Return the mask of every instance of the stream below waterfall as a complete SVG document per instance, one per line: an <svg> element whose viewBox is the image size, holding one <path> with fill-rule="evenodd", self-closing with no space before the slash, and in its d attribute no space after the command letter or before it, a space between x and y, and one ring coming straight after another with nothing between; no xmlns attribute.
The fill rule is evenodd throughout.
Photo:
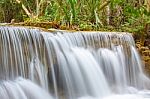
<svg viewBox="0 0 150 99"><path fill-rule="evenodd" d="M1 26L0 29L0 99L150 99L150 79L144 74L143 67L140 57L135 47L135 43L133 38L130 33L110 32L83 32L79 31L75 32L62 31L46 32L37 29L21 27L13 27Z"/></svg>

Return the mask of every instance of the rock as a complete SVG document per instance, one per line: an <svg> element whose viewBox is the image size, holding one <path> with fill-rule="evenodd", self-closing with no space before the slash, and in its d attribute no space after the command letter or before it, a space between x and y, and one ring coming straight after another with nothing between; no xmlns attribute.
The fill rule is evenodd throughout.
<svg viewBox="0 0 150 99"><path fill-rule="evenodd" d="M142 46L140 44L136 44L136 47L139 48Z"/></svg>
<svg viewBox="0 0 150 99"><path fill-rule="evenodd" d="M145 62L145 70L148 75L150 75L150 60L147 62Z"/></svg>
<svg viewBox="0 0 150 99"><path fill-rule="evenodd" d="M145 51L147 48L142 46L140 49L141 51Z"/></svg>
<svg viewBox="0 0 150 99"><path fill-rule="evenodd" d="M146 50L142 52L142 55L146 56L150 56L150 50Z"/></svg>
<svg viewBox="0 0 150 99"><path fill-rule="evenodd" d="M143 56L144 61L146 62L150 60L150 56Z"/></svg>
<svg viewBox="0 0 150 99"><path fill-rule="evenodd" d="M136 46L142 57L142 62L143 62L145 66L144 70L146 71L147 75L149 75L150 77L150 42L149 41L150 39L148 38L145 42L144 46L142 45L140 41L138 41L136 42Z"/></svg>

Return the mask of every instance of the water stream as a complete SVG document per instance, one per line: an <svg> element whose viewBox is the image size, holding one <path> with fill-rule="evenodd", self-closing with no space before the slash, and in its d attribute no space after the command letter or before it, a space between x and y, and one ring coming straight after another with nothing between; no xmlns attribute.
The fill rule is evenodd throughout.
<svg viewBox="0 0 150 99"><path fill-rule="evenodd" d="M64 31L44 32L38 29L32 29L21 27L8 27L0 27L0 99L150 99L150 79L144 74L143 69L143 65L141 61L140 57L135 47L134 39L131 34L127 33L107 32L71 32Z"/></svg>

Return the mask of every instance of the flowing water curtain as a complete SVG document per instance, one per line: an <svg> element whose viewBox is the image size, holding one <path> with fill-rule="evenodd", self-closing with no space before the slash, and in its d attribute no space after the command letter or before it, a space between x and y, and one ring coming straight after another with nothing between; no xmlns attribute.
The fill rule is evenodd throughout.
<svg viewBox="0 0 150 99"><path fill-rule="evenodd" d="M11 99L9 98L14 99L44 99L42 98L47 99L53 99L51 95L43 89L38 86L29 80L28 80L21 78L17 78L16 80L12 81L1 81L0 86L0 98L3 99Z"/></svg>
<svg viewBox="0 0 150 99"><path fill-rule="evenodd" d="M108 96L112 94L112 92L118 94L122 93L126 93L133 92L127 87L132 87L138 90L146 88L145 83L149 84L149 80L143 73L141 66L140 59L135 49L135 44L132 35L128 33L106 32L79 32L55 31L54 33L44 32L37 29L28 29L21 27L0 27L0 53L1 55L0 60L1 66L0 79L5 81L6 80L12 80L13 85L19 81L14 82L16 78L21 77L28 79L35 83L39 85L52 94L58 99L65 98L69 99L73 98L76 99L82 97L96 97L100 98ZM16 86L9 85L13 87L17 90Z"/></svg>

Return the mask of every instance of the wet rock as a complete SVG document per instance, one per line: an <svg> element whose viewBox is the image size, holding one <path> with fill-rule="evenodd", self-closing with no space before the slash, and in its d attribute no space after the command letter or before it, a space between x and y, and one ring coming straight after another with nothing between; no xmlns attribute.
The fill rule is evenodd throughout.
<svg viewBox="0 0 150 99"><path fill-rule="evenodd" d="M150 54L150 50L146 50L141 53L145 56L148 56L149 58Z"/></svg>
<svg viewBox="0 0 150 99"><path fill-rule="evenodd" d="M149 48L150 44L150 43L148 44L144 44L144 46L139 42L141 41L137 41L136 44L137 49L140 53L142 58L143 64L144 62L145 68L144 69L149 76L150 76L150 46Z"/></svg>
<svg viewBox="0 0 150 99"><path fill-rule="evenodd" d="M150 61L149 59L146 63L145 61L145 69L146 73L150 76Z"/></svg>

